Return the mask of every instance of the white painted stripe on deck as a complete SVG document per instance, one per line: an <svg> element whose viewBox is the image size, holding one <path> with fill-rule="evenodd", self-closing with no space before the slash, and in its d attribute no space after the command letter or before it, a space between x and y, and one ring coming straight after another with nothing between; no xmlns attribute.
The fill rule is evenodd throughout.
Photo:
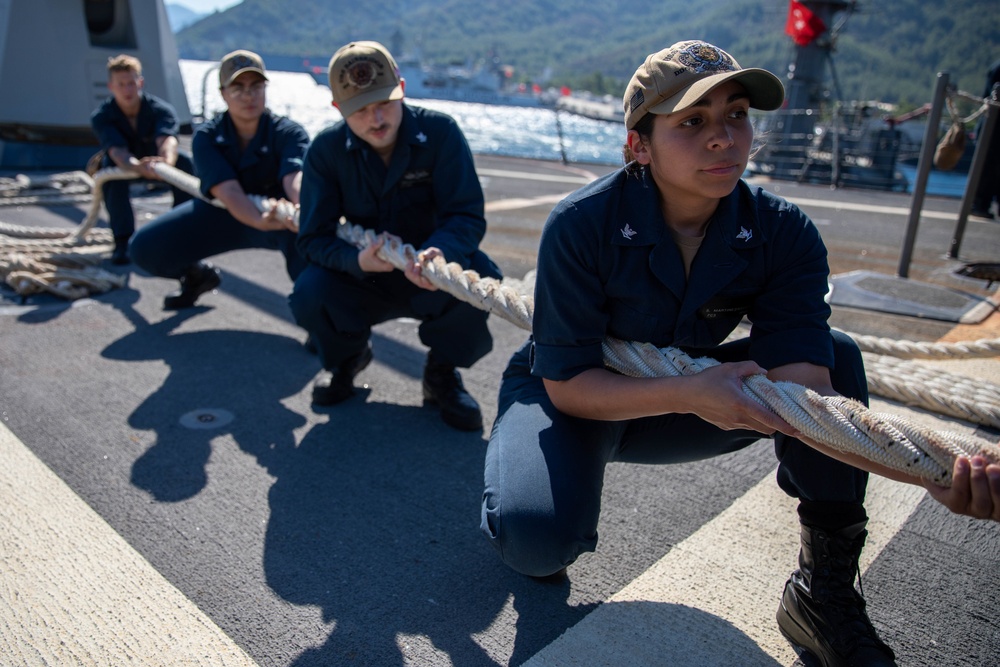
<svg viewBox="0 0 1000 667"><path fill-rule="evenodd" d="M828 200L792 197L785 198L799 206L807 208L811 207L829 209L841 211L853 211L902 216L910 216L910 211L909 207L895 206L889 206ZM582 185L593 181L594 177L536 173L507 170L485 169L476 169L479 176L565 183ZM922 218L958 221L958 212L947 212L929 211L923 210L919 216ZM560 201L566 195L560 195L556 202ZM511 208L522 208L519 206Z"/></svg>
<svg viewBox="0 0 1000 667"><path fill-rule="evenodd" d="M561 193L563 194L548 195L531 198L510 198L490 201L485 204L485 213L528 208L543 205L552 205L561 201L566 197L568 193Z"/></svg>
<svg viewBox="0 0 1000 667"><path fill-rule="evenodd" d="M514 179L576 184L580 185L588 183L595 179L585 176L576 176L553 174L548 174L536 172L525 172L508 170L486 169L477 169L477 174L481 176Z"/></svg>
<svg viewBox="0 0 1000 667"><path fill-rule="evenodd" d="M815 207L846 211L857 211L869 213L878 213L891 215L910 216L910 208L845 202L839 201L809 199L805 198L785 197L791 202L802 208ZM932 211L921 211L920 217L953 221L957 222L958 216L957 212L952 213Z"/></svg>
<svg viewBox="0 0 1000 667"><path fill-rule="evenodd" d="M828 200L792 197L785 198L801 207L810 207L832 209L842 211L854 211L902 216L909 216L911 208L899 206L889 206ZM576 184L581 185L589 183L595 179L597 175L583 176L575 176L506 170L488 169L476 169L479 176ZM953 221L957 221L958 212L921 211L921 218L929 218ZM560 201L566 195L560 195L556 202Z"/></svg>
<svg viewBox="0 0 1000 667"><path fill-rule="evenodd" d="M4 507L0 531L0 655L3 663L28 667L59 665L94 666L139 664L145 667L187 665L193 667L252 667L257 664L204 614L160 574L10 432L6 426L0 423L0 506Z"/></svg>
<svg viewBox="0 0 1000 667"><path fill-rule="evenodd" d="M722 513L678 545L642 575L525 663L525 667L578 667L711 666L771 667L792 664L796 656L777 629L775 615L786 578L796 566L799 530L794 501L779 490L771 474ZM870 533L861 564L864 572L914 510L925 493L924 489L872 476L866 504L871 520L868 527Z"/></svg>

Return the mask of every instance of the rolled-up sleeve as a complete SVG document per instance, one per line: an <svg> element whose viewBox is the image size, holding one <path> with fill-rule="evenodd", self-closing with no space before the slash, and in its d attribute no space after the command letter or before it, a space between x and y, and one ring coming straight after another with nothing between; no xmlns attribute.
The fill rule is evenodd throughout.
<svg viewBox="0 0 1000 667"><path fill-rule="evenodd" d="M155 98L148 98L154 115L154 136L177 136L179 132L179 122L174 108L167 103Z"/></svg>
<svg viewBox="0 0 1000 667"><path fill-rule="evenodd" d="M197 175L200 180L200 190L205 197L211 197L210 190L218 184L228 180L238 180L238 175L235 169L226 159L219 145L213 140L214 132L197 131L192 140L192 153Z"/></svg>
<svg viewBox="0 0 1000 667"><path fill-rule="evenodd" d="M309 137L303 127L286 119L281 119L278 129L278 151L280 156L279 171L279 180L286 176L303 170L304 160L309 144Z"/></svg>

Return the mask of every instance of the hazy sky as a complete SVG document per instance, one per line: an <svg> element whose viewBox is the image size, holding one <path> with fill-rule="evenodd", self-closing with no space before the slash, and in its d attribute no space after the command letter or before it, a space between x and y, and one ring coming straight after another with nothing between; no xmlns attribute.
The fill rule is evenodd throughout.
<svg viewBox="0 0 1000 667"><path fill-rule="evenodd" d="M173 4L182 5L199 13L209 13L218 10L223 10L240 3L243 0L164 0L164 4Z"/></svg>

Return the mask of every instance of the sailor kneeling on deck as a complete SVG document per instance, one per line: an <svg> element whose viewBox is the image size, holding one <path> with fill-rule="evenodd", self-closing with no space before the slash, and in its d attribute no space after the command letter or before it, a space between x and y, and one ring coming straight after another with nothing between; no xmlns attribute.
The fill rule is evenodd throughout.
<svg viewBox="0 0 1000 667"><path fill-rule="evenodd" d="M868 471L894 477L874 463L805 445L798 430L742 392L742 378L759 374L809 387L823 395L840 394L866 403L868 394L862 357L854 340L829 329L827 252L816 226L797 206L741 180L755 139L749 109L775 110L784 102L782 82L762 69L742 69L730 55L708 43L687 40L650 55L632 77L623 98L626 131L625 166L570 195L553 210L543 230L539 248L531 338L513 356L500 384L498 411L485 460L481 529L508 566L531 577L561 575L580 555L597 548L604 472L610 462L673 464L710 458L752 446L764 436L773 437L779 487L798 501L800 547L797 568L787 580L776 615L779 630L808 665L886 667L896 664L893 650L881 640L854 585L868 520L864 503ZM713 357L721 363L688 377L629 378L606 368L601 343L608 337L680 348L694 357ZM987 480L1000 472L972 459L956 461L953 488L930 490L936 498L955 512L1000 520L1000 485ZM748 338L724 342L746 316L753 325Z"/></svg>
<svg viewBox="0 0 1000 667"><path fill-rule="evenodd" d="M329 76L334 103L345 120L317 134L307 153L304 168L298 247L308 262L289 299L297 323L309 331L324 369L314 385L312 399L315 405L333 405L353 395L353 378L371 362L371 326L393 318L410 317L420 320L419 338L429 349L423 376L424 403L439 406L443 420L456 429L473 431L482 428L481 408L464 387L456 367L469 367L492 350L492 337L487 327L487 313L434 288L421 274L419 260L441 256L481 275L500 278L500 270L478 247L485 233L484 198L466 139L452 118L434 111L410 107L403 102L404 84L391 54L377 42L354 42L339 49L330 61ZM419 258L403 274L375 254L390 236L419 249ZM361 251L336 235L340 218L379 233L378 241Z"/></svg>

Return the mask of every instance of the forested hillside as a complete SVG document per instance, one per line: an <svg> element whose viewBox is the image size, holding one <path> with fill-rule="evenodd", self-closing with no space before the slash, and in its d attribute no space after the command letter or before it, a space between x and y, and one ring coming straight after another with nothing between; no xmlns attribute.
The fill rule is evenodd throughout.
<svg viewBox="0 0 1000 667"><path fill-rule="evenodd" d="M788 3L784 0L723 0L708 5L670 0L607 0L506 0L498 3L463 0L384 0L375 5L348 0L246 0L233 8L212 15L180 32L176 38L182 58L214 60L235 48L249 48L263 53L326 60L337 47L353 39L373 39L436 62L464 62L494 49L505 63L514 67L516 79L620 94L628 77L646 54L682 39L703 38L729 50L742 64L766 67L783 77L793 52L793 42L784 32ZM981 95L987 67L1000 57L1000 7L995 0L892 0L859 0L837 35L833 66L844 99L867 99L898 103L905 109L930 101L937 71L947 71L962 90Z"/></svg>

